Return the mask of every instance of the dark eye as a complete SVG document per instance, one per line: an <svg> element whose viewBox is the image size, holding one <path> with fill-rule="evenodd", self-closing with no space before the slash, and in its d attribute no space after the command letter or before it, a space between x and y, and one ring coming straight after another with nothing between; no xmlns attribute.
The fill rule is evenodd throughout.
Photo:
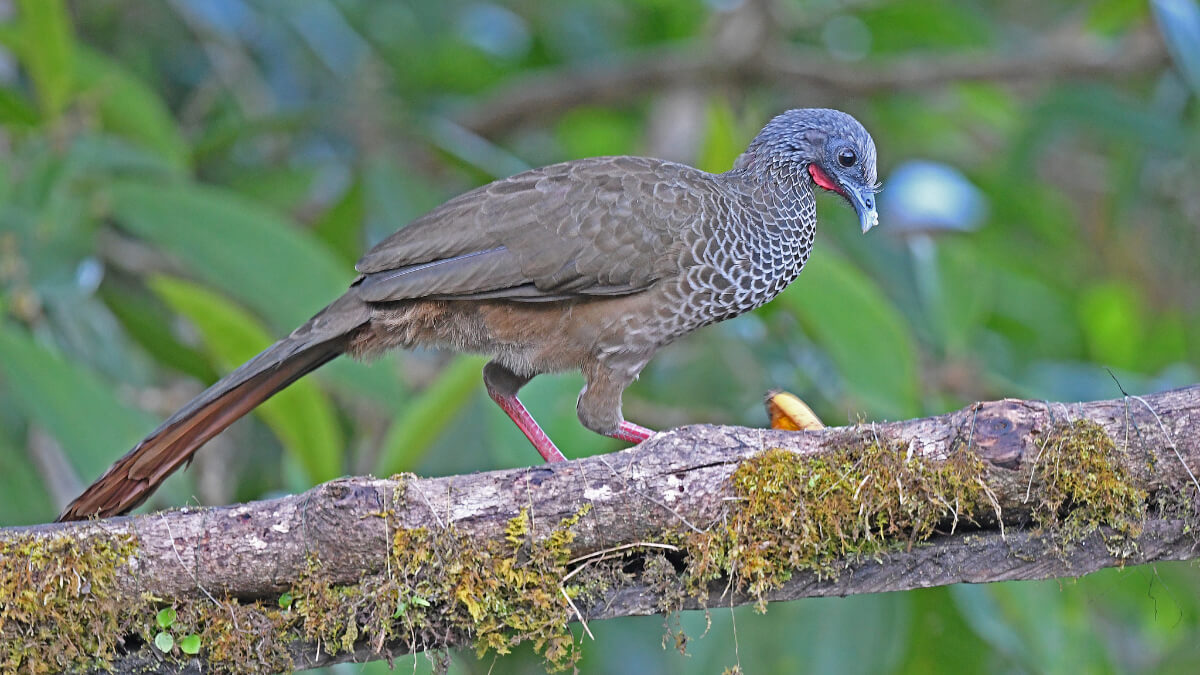
<svg viewBox="0 0 1200 675"><path fill-rule="evenodd" d="M838 162L844 167L850 167L854 165L857 160L857 155L851 148L846 148L841 150L838 156Z"/></svg>

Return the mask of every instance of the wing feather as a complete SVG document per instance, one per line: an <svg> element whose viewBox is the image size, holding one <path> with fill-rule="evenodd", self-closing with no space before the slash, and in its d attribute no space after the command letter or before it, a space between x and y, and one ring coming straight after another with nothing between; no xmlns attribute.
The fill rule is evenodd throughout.
<svg viewBox="0 0 1200 675"><path fill-rule="evenodd" d="M705 201L715 199L715 176L683 165L648 158L612 157L573 161L532 170L481 187L454 198L385 239L359 260L361 298L375 303L420 297L475 298L505 298L518 301L545 301L592 295L618 295L639 292L674 270L683 238L702 214Z"/></svg>

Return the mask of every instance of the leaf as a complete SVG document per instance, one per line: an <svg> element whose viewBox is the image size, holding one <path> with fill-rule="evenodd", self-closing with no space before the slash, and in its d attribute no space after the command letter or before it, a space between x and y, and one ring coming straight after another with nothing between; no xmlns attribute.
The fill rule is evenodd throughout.
<svg viewBox="0 0 1200 675"><path fill-rule="evenodd" d="M26 127L35 125L39 120L38 112L19 92L7 87L0 87L0 124L7 126L17 126Z"/></svg>
<svg viewBox="0 0 1200 675"><path fill-rule="evenodd" d="M176 610L172 607L168 607L159 611L156 616L156 624L162 629L169 629L173 624L177 615Z"/></svg>
<svg viewBox="0 0 1200 675"><path fill-rule="evenodd" d="M73 38L65 2L61 0L20 0L20 43L18 51L22 62L35 86L38 100L44 113L50 117L57 117L65 107L70 95L74 71Z"/></svg>
<svg viewBox="0 0 1200 675"><path fill-rule="evenodd" d="M95 476L107 468L111 460L131 447L154 425L153 416L120 403L114 395L111 386L82 364L68 360L35 342L26 334L11 324L0 322L0 386L6 386L13 400L25 414L57 439L80 475Z"/></svg>
<svg viewBox="0 0 1200 675"><path fill-rule="evenodd" d="M5 436L0 436L0 523L6 526L44 523L54 518L56 510L38 472L31 461L25 448L14 446ZM0 392L0 406L9 399Z"/></svg>
<svg viewBox="0 0 1200 675"><path fill-rule="evenodd" d="M171 651L175 644L173 636L169 633L165 632L159 632L154 639L154 644L161 652L166 653Z"/></svg>
<svg viewBox="0 0 1200 675"><path fill-rule="evenodd" d="M148 295L131 292L128 288L111 283L100 287L100 294L105 304L120 323L127 335L137 342L157 364L179 371L200 380L211 381L217 379L217 374L204 356L197 350L182 344L171 331L170 322L165 320L161 304Z"/></svg>
<svg viewBox="0 0 1200 675"><path fill-rule="evenodd" d="M363 252L362 233L366 214L365 193L362 178L356 178L337 201L324 212L314 225L313 233L343 260L352 265Z"/></svg>
<svg viewBox="0 0 1200 675"><path fill-rule="evenodd" d="M279 596L278 601L278 606L283 609L287 609L290 608L293 602L293 595L289 592L284 592Z"/></svg>
<svg viewBox="0 0 1200 675"><path fill-rule="evenodd" d="M1145 330L1148 324L1144 309L1146 304L1132 285L1113 281L1096 285L1084 290L1077 302L1079 321L1091 357L1094 362L1121 369L1138 369L1146 339Z"/></svg>
<svg viewBox="0 0 1200 675"><path fill-rule="evenodd" d="M184 653L190 655L195 655L199 653L201 645L200 637L196 634L190 634L180 639L179 644L180 650Z"/></svg>
<svg viewBox="0 0 1200 675"><path fill-rule="evenodd" d="M920 408L917 374L917 357L913 339L903 318L869 279L843 258L827 250L811 259L797 282L780 296L779 300L798 316L808 334L832 359L851 394L865 405L869 414L895 418L905 418L917 413Z"/></svg>
<svg viewBox="0 0 1200 675"><path fill-rule="evenodd" d="M217 188L177 183L163 185L129 180L114 183L109 190L113 214L123 227L169 251L195 275L266 317L277 331L290 331L344 291L352 276L325 247L310 236L299 231L283 217L229 191Z"/></svg>
<svg viewBox="0 0 1200 675"><path fill-rule="evenodd" d="M384 476L412 470L478 388L486 359L472 356L460 356L444 369L433 384L412 399L400 418L393 423L386 436L375 473Z"/></svg>
<svg viewBox="0 0 1200 675"><path fill-rule="evenodd" d="M581 106L577 106L562 116L555 126L555 135L563 149L563 153L569 157L585 157L628 154L635 146L636 141L640 134L640 129L631 117L621 112L607 108Z"/></svg>
<svg viewBox="0 0 1200 675"><path fill-rule="evenodd" d="M728 171L747 145L750 139L745 137L737 126L731 106L722 99L715 100L708 106L707 125L703 148L696 166L704 170L716 173Z"/></svg>
<svg viewBox="0 0 1200 675"><path fill-rule="evenodd" d="M175 167L185 168L190 162L190 149L166 104L153 89L117 62L98 52L81 45L75 52L74 65L78 88L84 95L96 97L101 120L105 128L146 148L153 150Z"/></svg>
<svg viewBox="0 0 1200 675"><path fill-rule="evenodd" d="M296 458L312 482L321 482L341 475L344 444L332 404L313 380L301 380L288 387L257 408L256 412L280 439L285 448ZM201 333L206 351L215 359L223 370L230 370L253 357L272 342L264 328L252 317L217 294L193 283L166 277L156 277L150 281L150 286L171 308L188 318Z"/></svg>

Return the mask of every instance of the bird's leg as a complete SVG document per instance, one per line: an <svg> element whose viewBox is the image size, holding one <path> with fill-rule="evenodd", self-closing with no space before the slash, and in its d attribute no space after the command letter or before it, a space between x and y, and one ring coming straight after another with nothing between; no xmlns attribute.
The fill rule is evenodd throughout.
<svg viewBox="0 0 1200 675"><path fill-rule="evenodd" d="M584 370L587 382L579 397L577 405L577 413L584 426L600 434L635 444L644 441L654 434L654 431L624 420L621 410L622 393L633 378L619 377L611 370L602 366Z"/></svg>
<svg viewBox="0 0 1200 675"><path fill-rule="evenodd" d="M517 391L532 378L519 376L509 369L493 360L485 366L483 372L485 386L489 395L519 428L546 462L559 462L566 461L565 457L536 421L527 409L516 396Z"/></svg>
<svg viewBox="0 0 1200 675"><path fill-rule="evenodd" d="M650 436L654 435L655 431L627 421L622 420L619 425L616 431L605 435L616 439L636 444L648 439Z"/></svg>

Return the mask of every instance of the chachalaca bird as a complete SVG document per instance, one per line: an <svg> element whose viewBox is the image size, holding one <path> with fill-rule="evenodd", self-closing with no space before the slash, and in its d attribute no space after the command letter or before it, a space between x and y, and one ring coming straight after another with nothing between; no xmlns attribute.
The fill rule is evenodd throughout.
<svg viewBox="0 0 1200 675"><path fill-rule="evenodd" d="M60 521L121 514L139 505L205 442L278 391L342 353L363 358L394 347L428 346L491 355L482 375L488 393L514 421L548 462L565 459L518 399L517 391L537 374L580 369L587 380L577 402L578 416L585 428L636 444L654 433L622 418L622 394L659 348L703 326L743 314L771 300L799 275L812 249L816 224L815 185L843 196L856 210L864 233L876 224L876 148L868 132L851 116L831 109L794 109L771 120L727 173L714 174L664 160L625 156L582 159L531 170L483 186L451 199L379 243L356 263L358 274L348 291L287 336L201 393L131 450L62 512Z"/></svg>

